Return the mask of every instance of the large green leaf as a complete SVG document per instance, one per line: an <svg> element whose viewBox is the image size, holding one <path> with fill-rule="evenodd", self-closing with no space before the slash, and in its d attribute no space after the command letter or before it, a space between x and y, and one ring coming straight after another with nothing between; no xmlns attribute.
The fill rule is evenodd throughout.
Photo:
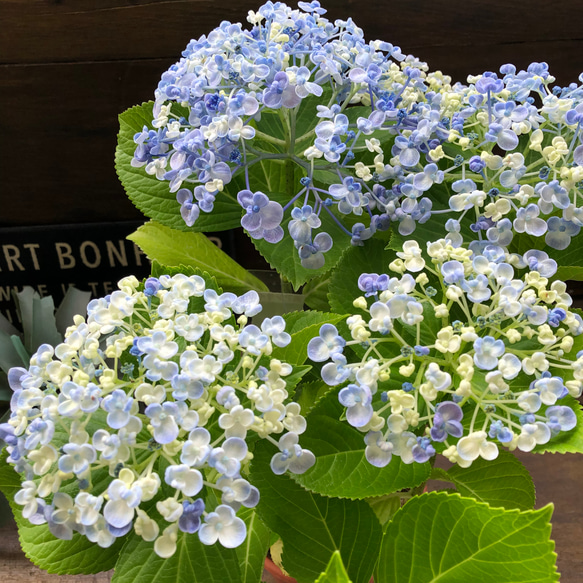
<svg viewBox="0 0 583 583"><path fill-rule="evenodd" d="M251 289L262 291L268 291L264 283L247 271L210 241L207 237L200 233L178 231L154 221L150 221L140 227L128 237L142 249L151 261L155 260L165 265L174 266L183 265L195 267L207 271L215 277L219 285L226 290L238 293L243 293Z"/></svg>
<svg viewBox="0 0 583 583"><path fill-rule="evenodd" d="M535 498L535 488L531 477L524 465L511 453L501 450L498 457L490 462L481 458L474 461L469 468L462 468L456 465L446 471L434 467L430 478L453 483L461 495L487 503L493 507L502 507L508 509L528 510L534 508Z"/></svg>
<svg viewBox="0 0 583 583"><path fill-rule="evenodd" d="M322 397L330 391L335 389L326 384L321 380L314 380L316 381L303 382L298 389L293 400L300 404L303 416L308 414Z"/></svg>
<svg viewBox="0 0 583 583"><path fill-rule="evenodd" d="M339 551L336 551L332 556L325 572L323 572L317 580L316 583L351 583L341 558Z"/></svg>
<svg viewBox="0 0 583 583"><path fill-rule="evenodd" d="M328 496L357 499L381 496L403 489L417 486L428 479L430 471L430 464L404 464L396 455L384 469L373 466L365 458L365 450L364 435L345 421L338 420L344 407L338 403L337 390L333 390L324 397L307 417L307 430L301 437L302 446L312 451L316 457L316 464L305 473L294 477L296 481L309 490Z"/></svg>
<svg viewBox="0 0 583 583"><path fill-rule="evenodd" d="M531 249L537 249L546 252L549 256L557 261L558 269L553 279L568 280L575 280L579 281L583 280L583 235L579 235L572 238L571 243L565 250L558 250L546 245L544 237L536 237L523 233L519 236L515 236L509 248L510 251L522 254Z"/></svg>
<svg viewBox="0 0 583 583"><path fill-rule="evenodd" d="M311 369L311 365L293 365L293 369L292 373L284 378L286 385L286 390L292 395L293 395L297 385L302 381L302 379Z"/></svg>
<svg viewBox="0 0 583 583"><path fill-rule="evenodd" d="M333 311L339 313L356 313L357 309L353 305L353 301L364 293L358 288L358 279L361 274L368 273L387 274L389 264L395 257L394 252L385 250L386 243L381 240L373 239L365 242L365 246L361 247L356 246L348 248L343 255L336 268L332 273L330 280L328 298Z"/></svg>
<svg viewBox="0 0 583 583"><path fill-rule="evenodd" d="M238 583L242 581L240 576L238 559L235 550L222 547L219 543L209 546L203 545L200 541L197 534L188 534L178 531L177 550L171 558L165 559L158 556L153 549L154 543L145 541L136 534L132 534L123 548L115 568L115 573L111 583L173 583L185 581L196 583Z"/></svg>
<svg viewBox="0 0 583 583"><path fill-rule="evenodd" d="M504 510L452 494L434 492L414 498L395 514L384 536L375 583L452 583L485 581L499 583L550 583L558 580L555 563L554 543L550 540L552 505L533 511Z"/></svg>
<svg viewBox="0 0 583 583"><path fill-rule="evenodd" d="M119 553L123 543L123 539L119 539L109 548L104 549L75 532L71 540L62 540L54 537L46 524L33 526L27 519L22 518L21 507L14 502L14 495L20 488L21 478L14 470L13 466L6 462L6 453L0 458L0 489L9 501L17 523L20 543L25 554L34 564L50 573L63 574L90 574L108 570L114 567Z"/></svg>
<svg viewBox="0 0 583 583"><path fill-rule="evenodd" d="M327 312L331 310L328 298L328 290L330 279L330 274L326 273L311 280L304 286L303 291L305 304L310 308L316 310Z"/></svg>
<svg viewBox="0 0 583 583"><path fill-rule="evenodd" d="M307 359L307 347L310 340L314 337L318 336L320 328L323 324L328 323L335 324L341 321L345 316L336 314L316 312L292 312L290 320L286 315L287 327L286 325L287 332L291 334L292 340L286 347L273 349L273 357L287 362L291 364L303 364Z"/></svg>
<svg viewBox="0 0 583 583"><path fill-rule="evenodd" d="M188 227L180 215L180 206L176 200L176 194L169 192L169 181L161 181L145 172L144 167L138 168L130 166L136 146L133 140L135 134L142 131L144 126L151 129L153 102L148 102L138 106L132 107L119 116L120 128L115 157L115 165L118 176L129 198L140 211L150 218L172 228L187 231L219 231L239 227L242 211L235 196L223 191L217 195L212 213L201 213L193 227Z"/></svg>
<svg viewBox="0 0 583 583"><path fill-rule="evenodd" d="M251 467L252 481L260 490L261 498L257 509L263 520L271 529L279 534L283 542L283 563L286 570L301 583L312 583L327 567L333 553L339 550L346 563L346 569L351 580L355 583L368 583L378 555L381 535L380 525L373 512L365 502L323 497L305 490L286 475L278 476L272 473L269 465L271 457L276 451L269 443L261 442L255 450Z"/></svg>
<svg viewBox="0 0 583 583"><path fill-rule="evenodd" d="M557 405L568 406L573 409L577 418L577 425L572 429L568 431L562 431L557 435L552 437L548 443L536 446L533 452L538 453L543 453L547 452L554 453L583 453L583 410L581 404L575 399L569 396L560 400Z"/></svg>
<svg viewBox="0 0 583 583"><path fill-rule="evenodd" d="M351 246L350 237L338 225L324 208L320 215L322 225L319 232L326 232L332 237L333 245L331 249L324 254L325 260L324 266L318 269L307 269L301 265L301 261L287 227L287 218L282 224L284 235L282 240L275 245L264 240L252 240L257 249L269 263L273 267L291 282L295 290L305 283L316 277L323 275L335 266L345 249ZM269 195L270 199L277 201L283 206L291 199L293 195L285 194L273 190ZM277 179L273 178L272 183Z"/></svg>
<svg viewBox="0 0 583 583"><path fill-rule="evenodd" d="M260 583L263 571L263 566L268 549L270 545L271 532L259 516L256 509L243 508L238 511L238 516L245 521L247 528L247 537L243 544L235 549L238 557L241 580L242 583Z"/></svg>

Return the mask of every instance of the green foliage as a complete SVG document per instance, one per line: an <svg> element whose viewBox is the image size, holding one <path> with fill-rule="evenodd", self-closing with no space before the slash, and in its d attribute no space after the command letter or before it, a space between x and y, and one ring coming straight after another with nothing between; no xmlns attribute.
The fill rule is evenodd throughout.
<svg viewBox="0 0 583 583"><path fill-rule="evenodd" d="M309 342L313 337L318 336L319 330L322 325L326 323L336 324L342 320L345 316L336 314L308 311L304 312L296 312L286 315L286 330L291 336L291 341L286 347L273 349L272 357L285 361L291 364L303 364L307 359L307 347Z"/></svg>
<svg viewBox="0 0 583 583"><path fill-rule="evenodd" d="M71 540L62 540L54 537L50 532L47 524L39 525L33 525L26 519L22 517L21 507L14 502L14 495L20 489L21 479L12 466L6 462L6 453L0 459L0 490L8 500L17 523L20 543L25 554L34 564L50 573L63 574L90 574L113 569L124 540L119 538L111 547L104 549L75 532Z"/></svg>
<svg viewBox="0 0 583 583"><path fill-rule="evenodd" d="M351 583L342 561L340 553L337 550L332 556L325 572L323 572L317 580L316 583Z"/></svg>
<svg viewBox="0 0 583 583"><path fill-rule="evenodd" d="M266 285L243 268L215 245L203 234L195 232L184 232L175 230L154 221L149 221L127 237L140 247L151 261L156 260L162 264L171 266L184 265L206 270L214 276L221 287L228 291L241 294L252 289L260 291L267 291Z"/></svg>
<svg viewBox="0 0 583 583"><path fill-rule="evenodd" d="M247 537L243 544L235 549L239 563L239 567L241 578L241 583L260 583L263 571L263 566L268 549L270 545L271 533L269 529L261 519L255 509L243 508L238 512L238 516L243 519L247 527Z"/></svg>
<svg viewBox="0 0 583 583"><path fill-rule="evenodd" d="M532 452L543 453L547 452L554 453L583 453L583 410L581 404L575 399L569 396L559 400L558 405L567 406L573 409L577 418L577 423L575 427L568 431L562 431L557 435L552 437L548 443L536 446Z"/></svg>
<svg viewBox="0 0 583 583"><path fill-rule="evenodd" d="M375 273L379 274L388 273L388 265L395 257L394 252L385 250L386 245L382 240L373 239L366 242L364 247L353 246L348 248L343 255L336 270L331 274L329 286L329 300L332 311L340 313L357 313L352 301L364 293L358 287L358 278L363 273Z"/></svg>
<svg viewBox="0 0 583 583"><path fill-rule="evenodd" d="M307 415L316 405L320 399L324 397L329 391L333 391L336 390L320 380L313 380L315 381L304 382L299 386L294 398L295 401L300 404L303 416Z"/></svg>
<svg viewBox="0 0 583 583"><path fill-rule="evenodd" d="M469 497L488 504L493 507L502 507L508 509L528 510L534 508L535 498L535 488L531 477L524 465L512 454L502 450L496 460L488 461L481 458L475 460L469 468L461 468L455 464L448 472L434 467L430 478L453 483L462 496Z"/></svg>
<svg viewBox="0 0 583 583"><path fill-rule="evenodd" d="M303 291L305 304L312 309L327 312L331 311L330 305L328 299L328 290L330 279L330 274L326 273L311 280L304 286Z"/></svg>
<svg viewBox="0 0 583 583"><path fill-rule="evenodd" d="M294 365L293 370L291 374L285 377L286 389L292 396L295 389L305 375L311 370L311 366L307 365Z"/></svg>
<svg viewBox="0 0 583 583"><path fill-rule="evenodd" d="M394 515L401 507L401 496L397 493L376 497L368 498L367 501L375 513L381 525L385 528Z"/></svg>
<svg viewBox="0 0 583 583"><path fill-rule="evenodd" d="M169 183L146 173L144 167L138 168L130 166L136 146L133 140L135 134L142 131L144 126L151 129L153 102L147 102L129 109L119 116L120 129L115 157L115 165L118 176L128 196L135 206L148 217L168 227L184 231L220 231L239 227L242 210L235 197L223 191L216 196L213 213L201 213L193 227L188 227L180 215L180 206L176 200L176 194L169 191ZM178 113L181 109L176 106L172 110Z"/></svg>
<svg viewBox="0 0 583 583"><path fill-rule="evenodd" d="M471 499L441 492L427 494L414 498L398 511L389 525L383 539L375 583L450 583L488 581L499 583L533 582L548 583L559 580L555 565L554 543L550 540L552 505L547 506L539 510L523 512L490 507Z"/></svg>
<svg viewBox="0 0 583 583"><path fill-rule="evenodd" d="M343 407L338 403L337 390L332 389L307 416L307 430L301 437L302 446L312 451L316 457L316 464L305 473L294 477L296 481L309 490L323 495L354 499L360 499L386 495L401 489L417 486L428 479L430 471L430 464L405 464L396 455L385 468L377 468L367 461L364 454L365 448L364 435L344 421L339 420Z"/></svg>
<svg viewBox="0 0 583 583"><path fill-rule="evenodd" d="M174 555L166 560L156 554L153 549L154 543L145 541L139 536L135 534L130 535L122 550L115 568L115 573L111 583L173 583L185 581L196 583L242 583L239 568L239 561L235 549L227 549L217 544L209 546L203 545L196 534L188 534L178 531L177 549Z"/></svg>
<svg viewBox="0 0 583 583"><path fill-rule="evenodd" d="M305 490L286 475L276 476L268 466L275 449L267 443L261 442L255 450L251 468L251 480L261 491L261 498L257 510L268 527L279 534L283 542L283 561L285 569L301 583L311 583L325 571L334 552L338 550L346 562L346 570L353 583L368 583L379 551L381 527L373 512L365 502L323 497Z"/></svg>

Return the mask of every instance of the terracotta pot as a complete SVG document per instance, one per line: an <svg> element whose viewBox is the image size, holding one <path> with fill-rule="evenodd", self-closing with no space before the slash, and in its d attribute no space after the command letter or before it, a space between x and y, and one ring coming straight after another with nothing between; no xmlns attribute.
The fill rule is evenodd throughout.
<svg viewBox="0 0 583 583"><path fill-rule="evenodd" d="M264 573L262 581L265 583L297 583L295 579L286 575L282 573L281 569L268 557L267 557L264 564Z"/></svg>
<svg viewBox="0 0 583 583"><path fill-rule="evenodd" d="M263 319L290 312L303 310L304 304L304 294L294 293L291 284L283 281L281 275L274 271L264 270L251 270L250 273L262 281L268 288L269 292L259 292L260 303L262 304L263 308L259 314L253 318L253 324L260 325Z"/></svg>
<svg viewBox="0 0 583 583"><path fill-rule="evenodd" d="M293 578L283 574L279 567L268 557L265 561L264 566L264 573L262 581L265 583L297 583L297 581ZM374 583L373 577L371 578L370 583Z"/></svg>

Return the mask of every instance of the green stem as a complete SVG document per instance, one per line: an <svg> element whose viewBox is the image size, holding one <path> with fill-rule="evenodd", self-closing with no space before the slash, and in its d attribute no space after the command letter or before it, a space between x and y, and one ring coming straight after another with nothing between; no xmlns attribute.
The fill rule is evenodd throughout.
<svg viewBox="0 0 583 583"><path fill-rule="evenodd" d="M255 132L256 137L273 144L281 147L285 147L286 146L286 142L284 141L264 133L256 129Z"/></svg>

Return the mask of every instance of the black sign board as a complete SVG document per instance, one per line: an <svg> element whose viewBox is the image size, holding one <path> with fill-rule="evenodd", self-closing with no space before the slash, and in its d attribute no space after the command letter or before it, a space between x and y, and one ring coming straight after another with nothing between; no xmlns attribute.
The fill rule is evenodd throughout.
<svg viewBox="0 0 583 583"><path fill-rule="evenodd" d="M140 221L129 222L4 228L0 229L0 312L11 322L18 325L18 317L11 292L19 291L25 286L32 286L42 297L52 295L57 307L68 288L71 284L81 290L92 292L93 297L99 297L112 292L121 278L131 274L141 278L146 277L150 269L149 261L137 246L125 238L140 226Z"/></svg>
<svg viewBox="0 0 583 583"><path fill-rule="evenodd" d="M73 285L80 290L91 292L93 297L101 297L115 291L118 280L129 275L134 275L140 279L147 277L150 271L149 261L139 248L126 238L143 223L137 221L125 222L0 228L0 313L19 328L19 323L12 292L20 291L24 286L31 286L43 297L51 294L57 307L69 286ZM229 253L230 237L228 232L208 238ZM222 245L225 238L228 244Z"/></svg>

